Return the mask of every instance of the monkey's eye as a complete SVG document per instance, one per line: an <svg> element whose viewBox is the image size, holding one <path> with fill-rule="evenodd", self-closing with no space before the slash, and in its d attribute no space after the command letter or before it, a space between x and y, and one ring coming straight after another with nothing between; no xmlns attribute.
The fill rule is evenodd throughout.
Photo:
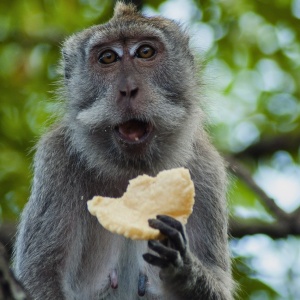
<svg viewBox="0 0 300 300"><path fill-rule="evenodd" d="M156 53L155 48L154 50L151 46L147 45L143 45L139 47L136 52L136 57L140 58L145 59L151 58Z"/></svg>
<svg viewBox="0 0 300 300"><path fill-rule="evenodd" d="M105 64L110 64L116 62L119 58L118 56L114 51L110 50L106 50L100 54L98 59L100 63Z"/></svg>

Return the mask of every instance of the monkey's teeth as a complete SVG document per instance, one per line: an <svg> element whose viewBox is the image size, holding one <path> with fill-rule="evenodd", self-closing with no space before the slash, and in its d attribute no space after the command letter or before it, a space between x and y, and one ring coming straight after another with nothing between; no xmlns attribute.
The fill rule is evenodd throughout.
<svg viewBox="0 0 300 300"><path fill-rule="evenodd" d="M137 137L135 137L135 141L138 141L140 139Z"/></svg>

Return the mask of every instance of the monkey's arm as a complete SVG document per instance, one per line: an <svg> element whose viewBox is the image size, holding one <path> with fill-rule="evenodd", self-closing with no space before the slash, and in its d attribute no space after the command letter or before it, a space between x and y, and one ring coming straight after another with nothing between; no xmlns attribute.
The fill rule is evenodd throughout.
<svg viewBox="0 0 300 300"><path fill-rule="evenodd" d="M61 284L61 271L64 261L63 259L65 251L61 236L64 230L64 224L54 217L52 218L46 216L52 208L42 204L43 208L36 213L36 202L42 200L38 195L35 197L31 197L23 214L23 217L19 227L19 232L17 238L14 266L17 276L26 288L33 299L64 299ZM59 212L53 211L54 215L58 216Z"/></svg>
<svg viewBox="0 0 300 300"><path fill-rule="evenodd" d="M65 299L63 291L63 282L65 264L66 260L69 255L68 249L72 248L73 241L76 240L75 229L71 220L75 218L69 206L72 199L70 184L70 175L66 174L67 167L65 162L62 159L63 151L58 138L45 138L39 145L35 158L34 170L35 172L31 196L22 214L21 220L18 231L15 249L14 268L17 276L24 285L33 299Z"/></svg>
<svg viewBox="0 0 300 300"><path fill-rule="evenodd" d="M63 264L63 258L65 250L61 242L56 245L62 232L61 225L54 219L50 220L46 220L45 216L47 212L42 213L38 216L32 218L30 214L35 215L35 205L31 202L36 201L31 198L28 203L26 209L23 214L24 216L19 227L19 232L17 237L14 263L14 267L17 277L23 284L28 291L32 299L64 299L60 281L61 276L60 271Z"/></svg>
<svg viewBox="0 0 300 300"><path fill-rule="evenodd" d="M167 239L163 241L148 241L149 248L158 254L158 256L148 253L143 255L144 259L149 263L153 265L161 268L160 277L165 284L167 291L173 299L184 299L197 300L201 299L210 300L227 300L232 299L231 293L226 282L222 282L222 279L226 278L222 269L211 266L209 268L202 263L196 256L191 253L188 243L183 225L178 221L170 217L161 215L154 219L149 220L149 225L153 228L158 229Z"/></svg>

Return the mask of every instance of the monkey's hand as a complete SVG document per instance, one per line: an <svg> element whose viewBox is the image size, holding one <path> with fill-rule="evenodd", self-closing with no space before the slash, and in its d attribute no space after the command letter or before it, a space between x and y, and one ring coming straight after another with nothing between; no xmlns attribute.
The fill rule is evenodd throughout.
<svg viewBox="0 0 300 300"><path fill-rule="evenodd" d="M219 268L217 270L217 276L214 272L213 268L208 268L190 251L184 226L178 221L171 217L163 215L159 215L156 219L149 219L149 225L153 228L158 229L167 239L160 241L152 240L148 242L148 247L159 255L148 253L143 255L144 260L150 264L161 268L159 275L164 284L165 290L169 299L184 299L195 300L202 299L213 300L217 299L222 300L232 300L230 289L231 282L220 282L220 274L225 272ZM213 280L215 276L217 280Z"/></svg>
<svg viewBox="0 0 300 300"><path fill-rule="evenodd" d="M150 227L157 229L167 238L161 241L151 240L148 243L149 248L158 254L158 256L148 253L143 255L144 260L150 264L161 268L160 275L161 280L174 283L177 278L180 282L182 276L186 276L190 267L191 258L188 249L188 244L184 227L180 222L171 217L163 215L158 215L156 219L150 219L149 222Z"/></svg>

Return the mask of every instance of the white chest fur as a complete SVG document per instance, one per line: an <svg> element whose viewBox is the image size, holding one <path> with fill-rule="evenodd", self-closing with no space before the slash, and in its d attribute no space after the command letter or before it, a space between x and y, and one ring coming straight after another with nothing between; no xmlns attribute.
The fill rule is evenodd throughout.
<svg viewBox="0 0 300 300"><path fill-rule="evenodd" d="M133 241L117 235L112 234L107 231L103 230L99 236L95 236L84 245L80 253L73 253L70 258L71 259L80 261L76 268L68 270L65 282L66 290L72 290L72 294L68 300L134 300L142 299L147 300L159 300L166 299L161 296L162 292L161 283L158 274L159 269L149 265L143 259L142 254L148 252L147 241ZM138 287L140 274L147 275L146 291L143 297L138 296ZM117 281L117 288L111 288L111 279L112 275ZM76 282L67 279L72 277L76 278ZM70 282L72 282L72 286L70 288Z"/></svg>

